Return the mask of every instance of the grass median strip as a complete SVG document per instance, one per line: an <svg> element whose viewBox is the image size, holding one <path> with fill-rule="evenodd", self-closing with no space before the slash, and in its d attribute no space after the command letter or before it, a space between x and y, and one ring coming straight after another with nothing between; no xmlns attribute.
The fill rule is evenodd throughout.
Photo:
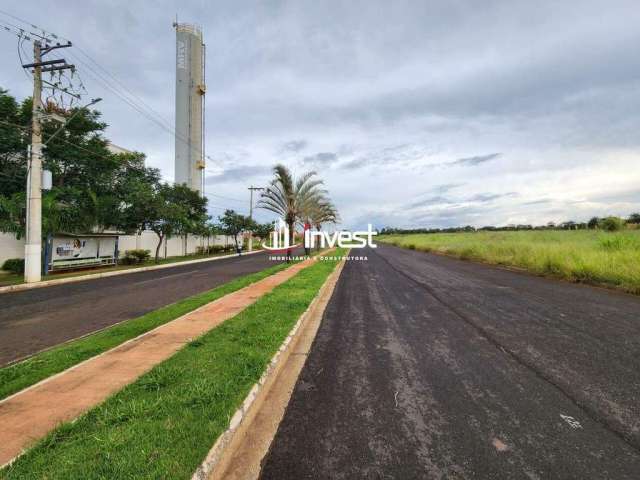
<svg viewBox="0 0 640 480"><path fill-rule="evenodd" d="M1 478L190 478L216 439L227 427L231 416L263 372L271 358L299 317L306 309L338 261L317 261L261 298L239 314L196 340L103 403L75 421L60 426L9 467L0 472Z"/></svg>
<svg viewBox="0 0 640 480"><path fill-rule="evenodd" d="M640 230L631 230L614 233L595 231L577 230L579 231L537 231L446 233L389 235L380 237L380 241L415 250L447 254L463 259L480 261L492 264L519 267L538 274L548 275L572 281L617 288L631 293L640 294Z"/></svg>
<svg viewBox="0 0 640 480"><path fill-rule="evenodd" d="M96 333L66 343L35 355L25 360L0 369L0 400L81 362L97 355L198 308L223 296L269 276L286 268L287 264L279 264L264 270L241 277L208 291L190 297L133 319L125 321Z"/></svg>

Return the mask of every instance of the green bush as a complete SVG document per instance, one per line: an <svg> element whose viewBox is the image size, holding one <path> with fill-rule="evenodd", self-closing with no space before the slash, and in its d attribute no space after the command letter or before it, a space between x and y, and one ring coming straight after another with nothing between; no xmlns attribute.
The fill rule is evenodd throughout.
<svg viewBox="0 0 640 480"><path fill-rule="evenodd" d="M221 252L225 251L225 246L221 245L211 245L207 247L204 247L200 246L196 247L196 254L201 255L209 255L221 253Z"/></svg>
<svg viewBox="0 0 640 480"><path fill-rule="evenodd" d="M609 216L600 220L599 224L600 228L606 231L613 232L621 230L624 228L625 224L624 220L618 217L613 216Z"/></svg>
<svg viewBox="0 0 640 480"><path fill-rule="evenodd" d="M12 259L8 259L4 262L2 266L2 270L8 271L15 274L24 274L24 259L14 258Z"/></svg>
<svg viewBox="0 0 640 480"><path fill-rule="evenodd" d="M119 259L119 263L127 265L139 264L144 262L150 259L150 250L140 249L134 249L125 251L125 255Z"/></svg>

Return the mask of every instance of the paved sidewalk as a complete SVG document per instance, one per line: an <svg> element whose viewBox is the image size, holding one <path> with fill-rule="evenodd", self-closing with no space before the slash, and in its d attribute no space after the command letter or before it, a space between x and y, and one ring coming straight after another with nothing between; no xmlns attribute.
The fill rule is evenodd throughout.
<svg viewBox="0 0 640 480"><path fill-rule="evenodd" d="M0 431L2 435L0 446L0 466L9 462L31 444L44 436L59 424L77 417L136 379L159 363L168 358L190 341L236 315L261 297L292 277L315 260L306 260L204 306L186 315L157 328L102 354L22 391L0 402Z"/></svg>

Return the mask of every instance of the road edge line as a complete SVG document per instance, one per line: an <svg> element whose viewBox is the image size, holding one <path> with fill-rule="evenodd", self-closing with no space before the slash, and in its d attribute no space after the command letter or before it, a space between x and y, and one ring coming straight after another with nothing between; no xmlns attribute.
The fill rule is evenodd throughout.
<svg viewBox="0 0 640 480"><path fill-rule="evenodd" d="M84 275L43 281L35 283L23 283L0 287L0 294L12 292L28 290L70 283L77 283L79 282L128 274L150 271L181 266L238 257L237 253L229 255L219 256L209 258L180 261L171 263L107 272ZM256 251L243 253L243 255L252 255L265 251L263 250L254 250Z"/></svg>
<svg viewBox="0 0 640 480"><path fill-rule="evenodd" d="M327 306L331 298L346 262L344 257L327 278L310 304L302 314L270 361L257 383L254 384L240 406L234 413L230 420L228 428L219 436L203 461L191 477L192 480L205 480L214 476L223 474L234 454L238 449L242 436L251 428L253 421L263 404L267 396L274 388L276 380L286 365L294 349L298 344L302 336L303 331L313 326L314 319L318 327ZM258 468L260 462L268 452L270 444L284 415L283 411L272 434L266 449L255 456L258 460ZM311 344L316 335L318 328L311 333ZM301 369L295 373L294 386L300 373ZM287 405L293 391L291 390L287 397Z"/></svg>

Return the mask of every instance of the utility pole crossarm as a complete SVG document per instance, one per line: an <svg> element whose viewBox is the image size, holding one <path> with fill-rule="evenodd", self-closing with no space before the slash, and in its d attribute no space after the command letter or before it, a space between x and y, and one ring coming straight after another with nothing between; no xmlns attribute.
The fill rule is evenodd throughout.
<svg viewBox="0 0 640 480"><path fill-rule="evenodd" d="M70 69L75 69L75 65L71 64L64 64L64 65L48 67L42 68L42 72L61 71L59 70Z"/></svg>
<svg viewBox="0 0 640 480"><path fill-rule="evenodd" d="M52 46L48 46L42 49L42 51L41 55L43 56L55 49L62 48L67 48L72 46L72 44L69 40L66 44L57 44Z"/></svg>
<svg viewBox="0 0 640 480"><path fill-rule="evenodd" d="M59 63L66 64L66 60L64 59L56 59L58 60L53 60L37 62L32 63L28 64L23 64L22 67L25 68L44 67L42 66L54 65Z"/></svg>

